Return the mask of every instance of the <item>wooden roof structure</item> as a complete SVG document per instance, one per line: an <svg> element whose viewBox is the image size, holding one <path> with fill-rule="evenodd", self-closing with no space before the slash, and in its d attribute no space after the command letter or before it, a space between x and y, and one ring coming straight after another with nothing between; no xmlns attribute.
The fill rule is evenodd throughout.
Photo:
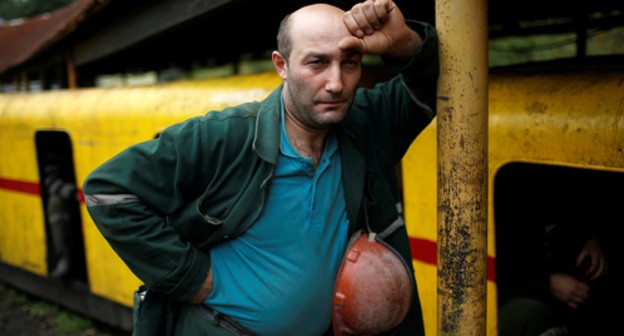
<svg viewBox="0 0 624 336"><path fill-rule="evenodd" d="M234 59L243 54L258 54L274 48L277 26L284 15L298 7L316 1L296 0L255 1L251 0L137 0L133 1L111 0L77 0L74 4L50 13L23 20L0 23L0 76L0 83L26 77L55 77L62 71L67 86L89 86L97 74L163 68L174 64L188 68L199 60L213 59L217 62ZM608 29L615 26L624 26L624 2L620 0L604 0L582 1L557 0L543 1L533 0L515 1L491 0L488 5L490 38L513 35L572 32L582 35L588 29ZM435 1L394 0L408 17L435 23ZM332 4L347 9L356 1L336 0ZM72 70L75 77L71 85Z"/></svg>

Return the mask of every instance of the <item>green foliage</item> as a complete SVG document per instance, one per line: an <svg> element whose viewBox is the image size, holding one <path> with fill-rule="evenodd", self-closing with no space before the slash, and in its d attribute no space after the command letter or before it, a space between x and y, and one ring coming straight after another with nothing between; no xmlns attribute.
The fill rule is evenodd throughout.
<svg viewBox="0 0 624 336"><path fill-rule="evenodd" d="M81 332L85 333L92 332L94 327L92 321L86 318L73 314L63 311L58 314L55 320L55 326L58 331L68 333L74 333Z"/></svg>
<svg viewBox="0 0 624 336"><path fill-rule="evenodd" d="M2 0L0 3L0 19L9 20L21 18L26 18L53 11L68 5L76 1L77 0Z"/></svg>
<svg viewBox="0 0 624 336"><path fill-rule="evenodd" d="M44 301L32 300L26 295L12 288L6 286L0 282L0 295L3 295L3 300L0 300L0 309L4 310L15 309L21 309L26 312L31 316L45 319L53 328L57 333L65 335L95 335L96 331L93 321L80 315L69 312L62 309L57 305Z"/></svg>
<svg viewBox="0 0 624 336"><path fill-rule="evenodd" d="M22 305L28 302L28 298L23 294L11 289L4 285L5 284L0 283L0 294L4 295L4 300L1 301L2 306L0 308L4 309L16 305Z"/></svg>
<svg viewBox="0 0 624 336"><path fill-rule="evenodd" d="M79 315L62 310L57 305L42 301L29 304L29 311L31 315L45 318L50 320L55 329L60 332L71 333L76 333L92 329L93 325L92 321Z"/></svg>

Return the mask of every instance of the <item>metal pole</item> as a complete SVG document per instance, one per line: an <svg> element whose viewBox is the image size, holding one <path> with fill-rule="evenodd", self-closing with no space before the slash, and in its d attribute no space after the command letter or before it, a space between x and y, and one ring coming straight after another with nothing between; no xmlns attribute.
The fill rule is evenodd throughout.
<svg viewBox="0 0 624 336"><path fill-rule="evenodd" d="M487 114L488 106L488 33L487 2L483 0L436 0L436 26L439 34L441 71L438 92L437 132L438 150L438 335L486 335L487 277L487 216L488 154L487 150L488 128Z"/></svg>

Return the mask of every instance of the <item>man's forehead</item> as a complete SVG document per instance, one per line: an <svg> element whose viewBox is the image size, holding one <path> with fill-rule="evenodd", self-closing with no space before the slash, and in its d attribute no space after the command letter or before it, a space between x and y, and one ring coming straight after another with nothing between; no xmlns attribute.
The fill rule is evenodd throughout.
<svg viewBox="0 0 624 336"><path fill-rule="evenodd" d="M317 35L347 34L348 32L343 20L344 12L340 9L336 7L324 4L313 5L307 6L294 13L291 18L291 33L299 35L306 33Z"/></svg>
<svg viewBox="0 0 624 336"><path fill-rule="evenodd" d="M293 48L292 56L297 59L323 59L327 60L332 59L336 59L340 60L351 59L354 57L362 56L362 54L354 49L345 50L338 48L337 44L330 46L325 46L317 44L310 44L312 45L297 47Z"/></svg>
<svg viewBox="0 0 624 336"><path fill-rule="evenodd" d="M351 35L342 21L333 22L326 22L308 23L296 26L293 26L291 33L292 44L294 48L313 45L319 48L338 48L338 43L344 38Z"/></svg>
<svg viewBox="0 0 624 336"><path fill-rule="evenodd" d="M293 13L289 29L289 33L292 45L292 52L297 54L297 57L311 57L316 56L345 58L344 51L339 49L338 44L344 38L351 35L344 22L344 11L334 6L323 4L314 4L303 8ZM353 51L349 51L349 55L353 55Z"/></svg>

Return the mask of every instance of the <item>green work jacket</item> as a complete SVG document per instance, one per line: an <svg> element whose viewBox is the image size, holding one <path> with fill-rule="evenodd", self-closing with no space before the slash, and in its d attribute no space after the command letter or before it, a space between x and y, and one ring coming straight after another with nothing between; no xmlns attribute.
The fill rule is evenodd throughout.
<svg viewBox="0 0 624 336"><path fill-rule="evenodd" d="M93 171L86 179L83 188L89 212L98 228L116 252L128 266L150 289L182 302L188 302L200 288L210 268L209 249L226 239L234 239L254 223L262 211L275 169L280 143L280 119L282 86L260 102L252 102L208 113L169 127L156 139L131 146ZM362 206L365 198L371 229L377 233L386 232L385 240L399 252L411 267L411 255L408 237L400 212L401 196L395 168L415 138L434 118L438 68L437 40L433 27L422 23L413 23L425 41L409 64L403 67L395 77L372 88L358 88L352 107L342 124L331 130L336 133L343 166L343 179L350 233L364 226ZM419 301L415 290L413 318L422 329L422 319Z"/></svg>

